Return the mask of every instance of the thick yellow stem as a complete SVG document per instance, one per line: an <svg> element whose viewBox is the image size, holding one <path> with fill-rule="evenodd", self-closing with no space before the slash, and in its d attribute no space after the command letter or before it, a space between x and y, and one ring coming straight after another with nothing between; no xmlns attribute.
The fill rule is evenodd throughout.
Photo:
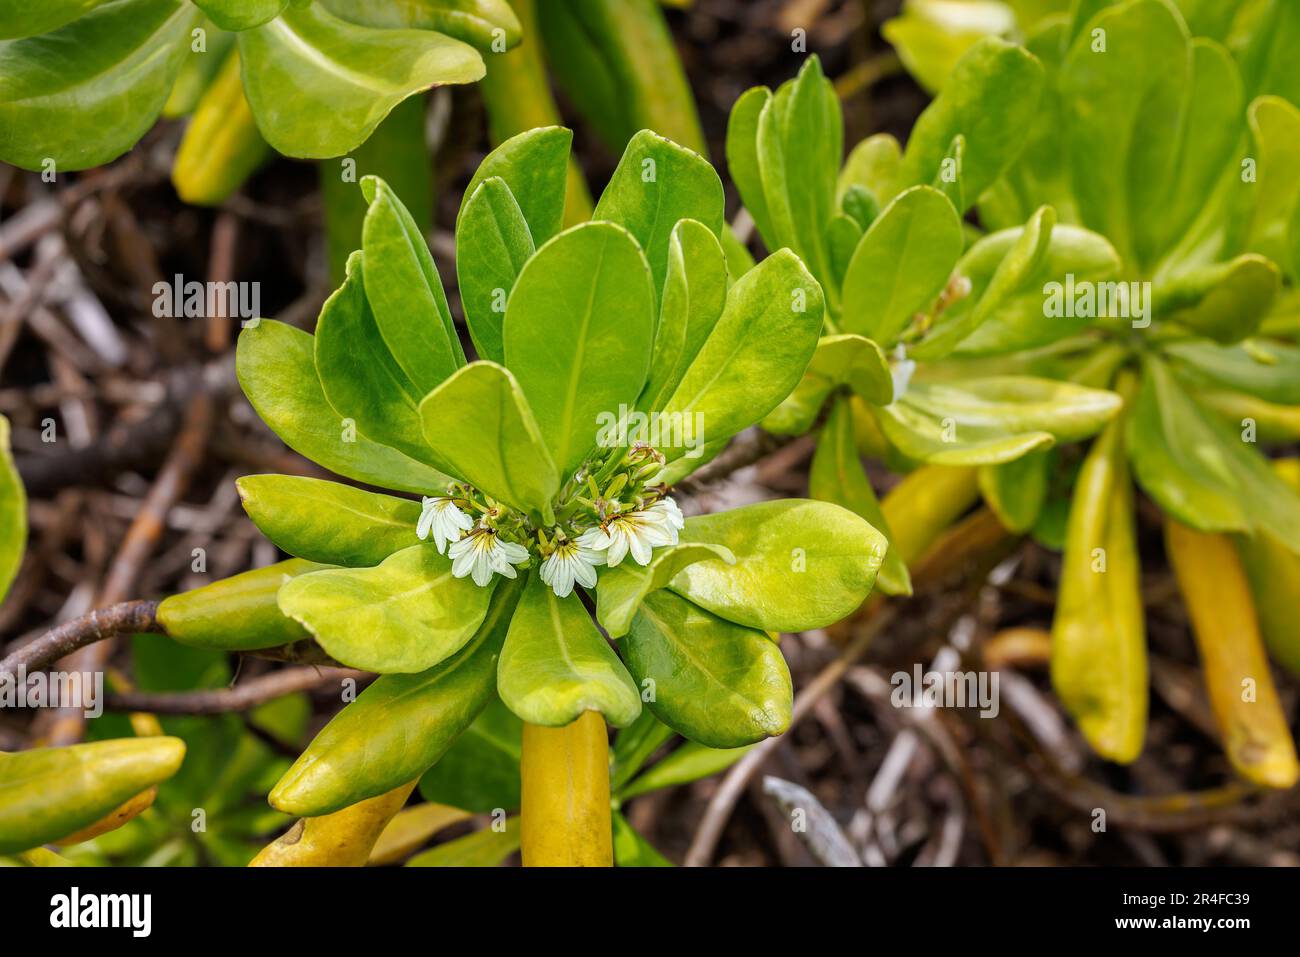
<svg viewBox="0 0 1300 957"><path fill-rule="evenodd" d="M602 714L590 710L569 725L560 729L524 724L521 764L521 849L524 866L612 866L613 860L609 776L608 734Z"/></svg>
<svg viewBox="0 0 1300 957"><path fill-rule="evenodd" d="M330 814L300 819L288 832L264 848L251 862L249 866L274 867L347 866L364 866L382 832L405 803L417 782L412 781L393 790L357 803Z"/></svg>
<svg viewBox="0 0 1300 957"><path fill-rule="evenodd" d="M1225 535L1202 533L1168 518L1165 527L1167 552L1186 605L1201 658L1211 704L1228 756L1238 773L1255 784L1288 789L1300 776L1295 748L1270 673L1245 572L1231 540Z"/></svg>

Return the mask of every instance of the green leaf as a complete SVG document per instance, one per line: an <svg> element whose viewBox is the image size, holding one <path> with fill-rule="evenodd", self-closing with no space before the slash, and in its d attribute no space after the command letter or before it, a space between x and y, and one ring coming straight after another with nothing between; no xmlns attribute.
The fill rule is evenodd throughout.
<svg viewBox="0 0 1300 957"><path fill-rule="evenodd" d="M855 186L865 190L879 204L886 203L894 198L898 191L899 169L901 162L901 150L897 139L889 133L879 133L868 137L854 146L840 171L837 181L837 202L843 205L850 192Z"/></svg>
<svg viewBox="0 0 1300 957"><path fill-rule="evenodd" d="M1252 340L1247 345L1223 346L1209 342L1189 341L1171 343L1163 348L1164 354L1175 359L1175 367L1184 378L1197 385L1215 384L1283 405L1300 405L1300 347L1276 341Z"/></svg>
<svg viewBox="0 0 1300 957"><path fill-rule="evenodd" d="M763 428L776 434L801 434L812 428L828 396L840 386L846 385L873 404L882 405L892 401L893 385L889 364L879 346L872 340L853 334L822 336L802 379L791 394L762 421Z"/></svg>
<svg viewBox="0 0 1300 957"><path fill-rule="evenodd" d="M905 394L894 403L877 411L879 423L888 440L908 457L936 465L989 465L1011 461L1034 449L1050 447L1055 441L1072 442L1096 433L1119 409L1121 402L1114 393L1063 382L1025 376L989 376L956 384L913 382Z"/></svg>
<svg viewBox="0 0 1300 957"><path fill-rule="evenodd" d="M610 788L617 797L621 789L640 769L651 756L674 735L673 731L661 722L647 707L633 724L623 729L616 735L611 754Z"/></svg>
<svg viewBox="0 0 1300 957"><path fill-rule="evenodd" d="M761 235L771 248L779 248L767 203L757 150L759 116L773 95L767 87L753 87L743 93L733 105L729 117L725 149L729 173Z"/></svg>
<svg viewBox="0 0 1300 957"><path fill-rule="evenodd" d="M928 186L919 186L905 191L887 206L862 237L850 261L844 278L842 329L861 334L888 346L893 343L917 313L926 309L944 287L963 249L962 225L955 209L944 195Z"/></svg>
<svg viewBox="0 0 1300 957"><path fill-rule="evenodd" d="M487 612L492 588L478 586L468 578L453 578L450 562L431 544L420 544L398 551L373 568L321 570L295 579L283 586L278 598L281 611L302 623L333 658L351 667L382 673L411 673L424 671L455 653L471 639Z"/></svg>
<svg viewBox="0 0 1300 957"><path fill-rule="evenodd" d="M641 566L628 561L603 571L597 583L597 620L611 638L617 639L627 634L638 609L648 594L666 586L683 568L700 561L718 560L733 565L736 559L729 550L721 546L702 544L680 544L659 549L653 554L650 564Z"/></svg>
<svg viewBox="0 0 1300 957"><path fill-rule="evenodd" d="M27 510L25 490L13 460L10 444L10 427L8 419L0 414L0 602L4 598L20 567L27 538Z"/></svg>
<svg viewBox="0 0 1300 957"><path fill-rule="evenodd" d="M1252 102L1248 110L1248 121L1257 152L1257 183L1252 186L1254 200L1248 240L1250 248L1287 267L1293 277L1300 276L1300 251L1295 248L1295 233L1291 225L1300 214L1300 186L1293 172L1300 163L1300 107L1275 96L1262 96Z"/></svg>
<svg viewBox="0 0 1300 957"><path fill-rule="evenodd" d="M507 299L523 267L535 251L528 225L512 192L501 177L491 177L483 180L467 200L456 222L456 261L459 290L468 328L480 358L500 363L504 357L502 326Z"/></svg>
<svg viewBox="0 0 1300 957"><path fill-rule="evenodd" d="M488 827L437 846L414 857L406 863L406 867L497 867L520 847L519 817L508 818L501 831Z"/></svg>
<svg viewBox="0 0 1300 957"><path fill-rule="evenodd" d="M784 732L790 724L793 695L790 674L777 644L761 632L724 620L673 593L660 591L646 596L619 648L637 684L647 690L649 707L662 722L689 739L716 748L740 747Z"/></svg>
<svg viewBox="0 0 1300 957"><path fill-rule="evenodd" d="M398 550L418 544L416 529L421 513L420 503L314 478L271 474L243 476L236 483L243 507L258 529L284 552L315 562L352 567L375 566Z"/></svg>
<svg viewBox="0 0 1300 957"><path fill-rule="evenodd" d="M1118 254L1103 236L1077 226L1058 224L1052 228L1040 255L1020 275L1020 281L1012 288L1004 284L995 300L986 300L999 269L1010 254L1022 242L1026 227L1015 227L993 233L974 242L953 271L970 282L970 290L964 298L948 308L955 314L982 307L984 314L971 324L974 328L958 345L959 354L1000 355L1046 346L1080 333L1096 320L1087 315L1090 311L1075 308L1083 290L1095 297L1103 284L1119 278L1121 266ZM1115 300L1107 286L1108 301Z"/></svg>
<svg viewBox="0 0 1300 957"><path fill-rule="evenodd" d="M843 129L838 98L822 71L817 56L810 56L795 79L784 83L759 112L757 131L757 156L773 234L763 234L770 250L788 246L806 263L809 271L827 287L827 297L836 312L837 292L830 284L830 265L824 229L835 210L836 179L842 157Z"/></svg>
<svg viewBox="0 0 1300 957"><path fill-rule="evenodd" d="M715 237L720 235L723 223L724 203L722 184L710 163L701 156L649 130L641 130L629 141L614 173L596 205L592 218L614 222L628 230L644 251L652 273L657 303L661 296L668 268L670 236L681 219L700 221Z"/></svg>
<svg viewBox="0 0 1300 957"><path fill-rule="evenodd" d="M1170 5L1158 0L1140 0L1108 8L1092 18L1075 39L1062 66L1060 86L1065 112L1065 153L1083 223L1107 236L1127 262L1142 267L1156 256L1161 217L1150 212L1165 209L1171 183L1177 181L1180 151L1170 145L1180 143L1185 89L1189 86L1192 62L1185 28ZM1095 52L1093 36L1096 30L1104 31L1105 52Z"/></svg>
<svg viewBox="0 0 1300 957"><path fill-rule="evenodd" d="M481 163L468 184L462 202L462 210L479 185L488 178L497 177L503 180L517 201L529 228L534 246L539 247L558 233L563 220L567 174L572 135L570 130L556 126L531 129L507 139L492 151Z"/></svg>
<svg viewBox="0 0 1300 957"><path fill-rule="evenodd" d="M260 417L289 447L338 474L375 485L414 492L444 489L449 477L397 451L361 436L335 412L323 393L313 359L313 336L278 321L262 319L242 330L237 344L236 367L241 388Z"/></svg>
<svg viewBox="0 0 1300 957"><path fill-rule="evenodd" d="M978 476L979 486L984 499L1006 529L1014 533L1026 533L1036 525L1047 496L1049 480L1054 458L1050 451L1033 451L1006 464L980 466Z"/></svg>
<svg viewBox="0 0 1300 957"><path fill-rule="evenodd" d="M492 699L498 659L510 621L523 587L520 581L504 581L495 590L487 613L472 639L452 657L421 673L405 675L382 675L328 723L270 793L270 804L288 813L310 816L325 814L388 791L419 776L440 760Z"/></svg>
<svg viewBox="0 0 1300 957"><path fill-rule="evenodd" d="M1188 271L1174 280L1160 286L1154 308L1160 314L1199 334L1225 344L1237 342L1254 332L1271 307L1281 286L1281 275L1273 262L1257 254L1245 254L1225 263L1216 263Z"/></svg>
<svg viewBox="0 0 1300 957"><path fill-rule="evenodd" d="M326 300L318 321L314 344L314 361L326 399L341 417L354 421L361 435L400 451L414 459L431 464L438 460L421 435L419 407L422 392L400 367L380 333L363 288L363 253L357 250L347 261L347 276L343 285Z"/></svg>
<svg viewBox="0 0 1300 957"><path fill-rule="evenodd" d="M716 749L689 740L638 777L619 794L622 801L656 790L676 786L716 774L740 760L754 745L730 749Z"/></svg>
<svg viewBox="0 0 1300 957"><path fill-rule="evenodd" d="M576 719L586 710L600 711L614 727L624 727L636 719L641 709L640 697L626 669L593 624L576 593L560 600L538 576L530 579L510 627L498 670L498 691L503 702L526 723L562 728Z"/></svg>
<svg viewBox="0 0 1300 957"><path fill-rule="evenodd" d="M399 102L433 85L469 83L482 79L485 69L478 51L460 41L433 31L363 27L337 18L318 4L293 6L267 24L239 33L238 42L246 94L264 138L280 153L305 159L340 156L360 145Z"/></svg>
<svg viewBox="0 0 1300 957"><path fill-rule="evenodd" d="M166 598L158 606L157 619L171 639L182 644L196 647L238 651L277 647L311 637L298 623L281 612L277 603L277 594L284 584L297 576L323 570L329 566L296 558L232 576L199 588Z"/></svg>
<svg viewBox="0 0 1300 957"><path fill-rule="evenodd" d="M785 249L767 258L744 276L729 290L722 315L665 407L665 415L680 415L683 421L701 421L710 442L723 440L762 419L794 389L813 356L822 322L823 304L820 287L792 252ZM671 460L683 454L682 450L664 450Z"/></svg>
<svg viewBox="0 0 1300 957"><path fill-rule="evenodd" d="M1039 62L1022 47L994 38L986 38L973 45L956 65L943 91L922 114L912 129L898 172L902 186L932 183L957 134L966 138L961 174L965 201L974 202L1009 166L1023 149L1026 133L1032 126L1044 85L1044 72Z"/></svg>
<svg viewBox="0 0 1300 957"><path fill-rule="evenodd" d="M39 171L51 159L59 172L84 169L108 162L132 147L151 127L161 111L186 55L189 31L202 20L202 12L179 0L125 0L99 7L47 34L0 42L0 161ZM30 6L48 9L44 2Z"/></svg>
<svg viewBox="0 0 1300 957"><path fill-rule="evenodd" d="M687 219L678 222L669 238L666 276L655 335L650 376L637 407L656 411L668 400L713 330L724 309L728 285L728 272L725 254L713 232L699 221Z"/></svg>
<svg viewBox="0 0 1300 957"><path fill-rule="evenodd" d="M371 27L398 27L437 31L472 44L483 52L502 53L493 43L504 43L506 49L516 46L522 37L521 25L508 0L403 0L399 3L376 3L371 0L321 0L325 7L344 20Z"/></svg>
<svg viewBox="0 0 1300 957"><path fill-rule="evenodd" d="M0 854L16 853L54 841L87 827L135 795L171 777L181 765L186 745L176 737L147 737L94 742L58 748L40 748L12 754L0 753Z"/></svg>
<svg viewBox="0 0 1300 957"><path fill-rule="evenodd" d="M672 867L671 862L664 858L648 841L632 828L620 812L614 811L612 815L613 837L613 848L615 863L620 867Z"/></svg>
<svg viewBox="0 0 1300 957"><path fill-rule="evenodd" d="M861 518L836 504L792 499L759 503L719 513L688 518L679 539L683 542L700 542L724 546L737 557L734 565L703 561L685 568L669 585L673 591L721 617L761 631L795 632L828 626L850 615L866 600L886 551L886 538Z"/></svg>
<svg viewBox="0 0 1300 957"><path fill-rule="evenodd" d="M901 14L881 24L881 33L894 48L907 71L932 95L941 90L962 55L976 42L985 36L1003 36L1013 33L1017 24L1013 9L1009 4L993 2L954 3L925 0L909 0L903 4Z"/></svg>
<svg viewBox="0 0 1300 957"><path fill-rule="evenodd" d="M421 230L406 207L384 181L375 176L362 177L361 189L369 205L363 224L363 248L368 266L365 282L366 296L384 341L421 396L429 392L466 361L451 315L441 280Z"/></svg>
<svg viewBox="0 0 1300 957"><path fill-rule="evenodd" d="M834 404L818 442L809 473L809 493L811 497L841 506L857 514L888 539L892 536L871 483L863 467L855 438L851 405L847 400L841 399ZM910 578L906 565L895 548L889 547L878 572L877 583L883 592L892 595L910 595L912 591Z"/></svg>
<svg viewBox="0 0 1300 957"><path fill-rule="evenodd" d="M220 29L231 31L242 31L258 26L269 21L283 12L289 4L289 0L193 0L196 6L203 10Z"/></svg>
<svg viewBox="0 0 1300 957"><path fill-rule="evenodd" d="M1056 215L1052 207L1039 207L998 264L978 300L974 301L968 297L959 305L967 307L945 310L920 342L909 351L916 359L936 359L945 357L952 352L990 317L999 311L1003 303L1017 294L1033 288L1032 281L1047 257L1051 235L1056 223Z"/></svg>
<svg viewBox="0 0 1300 957"><path fill-rule="evenodd" d="M619 415L620 405L633 406L648 375L654 322L654 301L649 268L635 240L622 228L610 223L595 222L573 227L542 246L524 268L507 305L504 334L506 364L515 375L537 419L540 431L563 477L572 474L594 447L602 414Z"/></svg>
<svg viewBox="0 0 1300 957"><path fill-rule="evenodd" d="M1207 532L1238 531L1253 533L1266 531L1293 549L1300 552L1300 497L1270 468L1267 460L1247 444L1240 432L1222 423L1180 386L1164 363L1152 357L1145 362L1143 380L1129 425L1127 445L1136 477L1145 491L1168 513L1188 526Z"/></svg>
<svg viewBox="0 0 1300 957"><path fill-rule="evenodd" d="M520 764L522 729L522 722L493 694L487 705L475 720L455 741L447 752L421 778L419 789L424 799L479 813L490 813L498 809L514 809L520 806Z"/></svg>
<svg viewBox="0 0 1300 957"><path fill-rule="evenodd" d="M38 35L54 30L81 17L107 0L42 0L38 4L27 0L0 0L0 39L18 38Z"/></svg>
<svg viewBox="0 0 1300 957"><path fill-rule="evenodd" d="M427 396L419 407L425 436L441 466L497 499L519 510L540 513L548 523L552 512L551 501L559 491L560 480L539 431L538 426L514 376L505 368L493 362L478 361L461 369Z"/></svg>

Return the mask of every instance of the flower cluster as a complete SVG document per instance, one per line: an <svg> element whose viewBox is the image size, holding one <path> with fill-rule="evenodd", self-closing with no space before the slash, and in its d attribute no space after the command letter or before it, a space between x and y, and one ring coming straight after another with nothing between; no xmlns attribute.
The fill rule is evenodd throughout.
<svg viewBox="0 0 1300 957"><path fill-rule="evenodd" d="M663 468L664 456L649 446L635 445L629 450L617 450L604 461L589 462L573 477L557 503L555 524L545 527L534 525L528 517L460 483L450 485L444 495L425 497L416 533L421 540L432 538L439 552L451 558L454 577L469 577L480 586L488 585L495 573L512 579L517 576L516 567L527 565L534 553L540 558L539 576L560 598L571 594L576 583L591 589L597 582L597 566L617 566L629 555L638 565L649 565L654 548L676 545L685 521L681 511L664 486L646 485L648 479Z"/></svg>

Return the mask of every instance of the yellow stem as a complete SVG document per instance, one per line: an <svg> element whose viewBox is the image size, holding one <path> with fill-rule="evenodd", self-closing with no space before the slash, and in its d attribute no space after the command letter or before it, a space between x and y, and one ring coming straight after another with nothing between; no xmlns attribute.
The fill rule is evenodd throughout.
<svg viewBox="0 0 1300 957"><path fill-rule="evenodd" d="M273 867L346 866L359 867L365 865L380 835L403 806L418 781L412 781L393 790L351 805L331 814L300 819L288 832L264 848L248 866Z"/></svg>
<svg viewBox="0 0 1300 957"><path fill-rule="evenodd" d="M521 763L521 849L524 866L613 866L609 773L608 734L602 714L590 710L563 729L524 724Z"/></svg>

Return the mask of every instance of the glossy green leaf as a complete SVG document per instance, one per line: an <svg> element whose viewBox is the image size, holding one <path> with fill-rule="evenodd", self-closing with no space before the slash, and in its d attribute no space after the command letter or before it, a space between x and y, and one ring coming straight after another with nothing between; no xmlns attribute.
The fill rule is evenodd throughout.
<svg viewBox="0 0 1300 957"><path fill-rule="evenodd" d="M618 867L671 867L672 863L665 858L643 837L628 823L621 813L614 811L612 815L613 839L613 849L615 862Z"/></svg>
<svg viewBox="0 0 1300 957"><path fill-rule="evenodd" d="M651 592L664 588L682 570L695 562L715 560L734 565L735 559L729 550L722 546L702 544L681 544L655 550L649 565L641 566L629 561L605 570L599 577L597 588L597 620L611 638L620 638L627 633L642 602Z"/></svg>
<svg viewBox="0 0 1300 957"><path fill-rule="evenodd" d="M279 152L289 156L319 158L343 155L362 143L399 102L431 86L476 82L486 72L478 51L463 42L430 30L380 29L352 24L331 14L320 4L292 7L263 26L241 32L238 39L245 90L263 136Z"/></svg>
<svg viewBox="0 0 1300 957"><path fill-rule="evenodd" d="M522 589L522 581L504 581L495 588L490 607L471 640L452 657L419 674L382 675L326 725L270 793L270 804L288 813L310 815L327 814L415 779L438 761L492 699L498 659L509 623Z"/></svg>
<svg viewBox="0 0 1300 957"><path fill-rule="evenodd" d="M199 588L166 598L158 606L157 619L171 639L182 644L198 647L237 651L275 647L310 638L310 634L278 608L277 595L282 585L297 576L326 569L326 565L295 558L232 576Z"/></svg>
<svg viewBox="0 0 1300 957"><path fill-rule="evenodd" d="M1044 85L1044 70L1037 60L1022 47L994 38L986 38L972 46L956 65L943 91L919 117L909 136L899 170L900 186L932 183L956 135L965 137L964 161L961 172L966 202L974 202L1002 174L1020 153L1038 107Z"/></svg>
<svg viewBox="0 0 1300 957"><path fill-rule="evenodd" d="M619 648L635 681L646 693L648 706L662 722L691 740L716 748L739 747L784 732L790 723L793 693L788 669L776 643L761 632L718 617L671 592L659 591L646 596Z"/></svg>
<svg viewBox="0 0 1300 957"><path fill-rule="evenodd" d="M519 849L521 839L518 816L505 820L502 831L491 826L434 847L414 857L406 863L406 867L498 867L513 853Z"/></svg>
<svg viewBox="0 0 1300 957"><path fill-rule="evenodd" d="M965 299L959 304L967 308L949 309L940 314L922 340L909 350L909 354L918 359L938 359L950 354L991 316L999 312L1004 302L1029 288L1033 289L1033 279L1047 257L1051 235L1056 223L1056 216L1051 207L1040 207L1031 217L999 262L978 300Z"/></svg>
<svg viewBox="0 0 1300 957"><path fill-rule="evenodd" d="M372 0L319 0L335 15L351 22L374 27L399 27L438 31L471 44L483 52L501 53L500 44L508 48L514 47L522 37L520 22L507 0L405 0L395 3L377 3Z"/></svg>
<svg viewBox="0 0 1300 957"><path fill-rule="evenodd" d="M495 498L519 510L551 516L551 502L559 490L560 479L542 439L538 426L513 374L494 362L480 361L464 367L427 396L419 407L425 436L441 466Z"/></svg>
<svg viewBox="0 0 1300 957"><path fill-rule="evenodd" d="M405 491L425 493L432 489L445 489L449 477L395 450L372 441L357 433L355 423L348 423L335 412L323 393L313 359L314 337L282 322L262 319L244 329L239 336L236 357L237 374L243 391L262 420L291 448L332 471L355 480Z"/></svg>
<svg viewBox="0 0 1300 957"><path fill-rule="evenodd" d="M875 492L863 467L854 432L852 410L848 401L840 400L834 404L820 436L809 474L809 493L812 498L836 504L856 513L889 540L891 534ZM897 550L891 547L887 551L878 573L877 584L884 593L892 595L910 595L912 591L908 570Z"/></svg>
<svg viewBox="0 0 1300 957"><path fill-rule="evenodd" d="M478 813L491 813L498 809L514 809L520 807L520 767L522 722L493 694L483 711L420 780L420 793L425 799Z"/></svg>
<svg viewBox="0 0 1300 957"><path fill-rule="evenodd" d="M981 466L978 475L980 489L984 499L1007 530L1016 533L1026 533L1035 526L1046 500L1053 458L1051 451L1033 451L1013 461L998 465Z"/></svg>
<svg viewBox="0 0 1300 957"><path fill-rule="evenodd" d="M767 258L741 278L728 292L723 314L664 408L667 415L702 416L702 424L709 441L723 440L760 420L793 390L813 356L822 322L823 304L820 288L793 252L783 250ZM682 450L664 450L671 460L681 455Z"/></svg>
<svg viewBox="0 0 1300 957"><path fill-rule="evenodd" d="M615 727L624 727L636 719L641 709L640 697L626 669L594 625L576 593L559 599L539 577L531 577L510 626L498 671L498 691L503 702L526 723L562 728L576 719L586 710L598 711Z"/></svg>
<svg viewBox="0 0 1300 957"><path fill-rule="evenodd" d="M350 567L366 567L376 565L398 550L418 544L416 529L421 513L420 503L314 478L271 474L243 476L236 483L243 507L258 529L284 552L310 561Z"/></svg>
<svg viewBox="0 0 1300 957"><path fill-rule="evenodd" d="M694 742L688 741L636 778L621 792L620 797L624 800L653 791L686 783L716 774L740 760L753 746L728 749L716 749Z"/></svg>
<svg viewBox="0 0 1300 957"><path fill-rule="evenodd" d="M762 421L763 429L778 434L801 434L811 429L827 398L836 388L845 385L873 404L886 405L892 400L893 384L889 364L879 346L872 340L853 334L822 336L803 377L792 393Z"/></svg>
<svg viewBox="0 0 1300 957"><path fill-rule="evenodd" d="M572 228L544 245L524 268L507 305L504 334L506 363L517 379L537 419L540 431L562 476L569 476L595 447L602 414L619 416L621 404L632 408L648 375L654 322L654 301L649 268L632 235L612 223L593 222Z"/></svg>
<svg viewBox="0 0 1300 957"><path fill-rule="evenodd" d="M667 270L655 334L650 376L637 407L656 411L668 400L713 330L724 309L728 285L727 263L722 247L710 229L698 221L688 219L677 222L668 241Z"/></svg>
<svg viewBox="0 0 1300 957"><path fill-rule="evenodd" d="M508 297L524 265L535 251L528 225L512 192L501 177L490 177L482 181L467 200L456 222L456 261L459 290L468 328L480 358L500 362L504 359L503 320Z"/></svg>
<svg viewBox="0 0 1300 957"><path fill-rule="evenodd" d="M724 512L688 518L680 541L723 545L737 557L734 565L705 561L685 568L670 584L671 589L722 618L763 631L795 632L828 626L850 615L866 600L885 554L886 537L849 510L827 502L793 499L758 503Z"/></svg>
<svg viewBox="0 0 1300 957"><path fill-rule="evenodd" d="M1000 355L1044 346L1076 335L1096 321L1091 314L1097 311L1097 298L1104 287L1108 303L1118 301L1118 286L1111 282L1119 277L1121 265L1117 252L1103 236L1077 226L1056 224L1039 255L1021 275L1013 289L1004 284L995 302L987 298L999 269L1024 236L1023 226L1002 230L981 238L964 254L953 272L970 282L970 292L949 309L956 313L983 307L984 313L957 347L961 354ZM1143 307L1150 308L1149 298Z"/></svg>
<svg viewBox="0 0 1300 957"><path fill-rule="evenodd" d="M181 765L185 752L184 742L174 737L148 737L103 741L58 748L40 748L12 754L0 752L0 853L15 853L54 841L90 825L131 797L171 777Z"/></svg>
<svg viewBox="0 0 1300 957"><path fill-rule="evenodd" d="M27 538L27 507L25 490L13 460L10 445L10 427L8 419L0 414L0 602L4 598L20 567Z"/></svg>
<svg viewBox="0 0 1300 957"><path fill-rule="evenodd" d="M30 0L0 0L0 39L21 38L49 32L75 20L107 0L43 0L35 4Z"/></svg>
<svg viewBox="0 0 1300 957"><path fill-rule="evenodd" d="M962 225L955 209L943 194L925 185L907 190L889 204L866 232L848 264L844 282L841 327L848 332L859 333L887 346L893 343L917 313L925 310L946 284L963 248Z"/></svg>
<svg viewBox="0 0 1300 957"><path fill-rule="evenodd" d="M552 126L528 130L512 137L499 145L481 163L468 184L462 202L462 211L480 183L491 177L498 177L504 181L517 201L529 228L534 246L540 247L559 232L563 221L568 165L573 132L562 127Z"/></svg>
<svg viewBox="0 0 1300 957"><path fill-rule="evenodd" d="M434 544L419 544L395 553L373 568L324 570L294 579L281 588L278 599L281 610L303 624L332 657L351 667L383 673L412 673L424 671L455 653L471 639L486 614L492 589L476 585L470 578L453 578L450 560L439 554Z"/></svg>
<svg viewBox="0 0 1300 957"><path fill-rule="evenodd" d="M421 435L419 405L423 393L402 369L382 337L363 287L363 252L357 251L348 259L346 282L327 299L320 315L314 340L314 360L325 397L340 417L354 421L360 434L374 441L400 451L414 459L432 464L438 460Z"/></svg>
<svg viewBox="0 0 1300 957"><path fill-rule="evenodd" d="M1129 421L1128 446L1136 478L1147 493L1169 514L1195 529L1208 532L1233 531L1253 532L1266 530L1294 550L1300 551L1300 497L1270 468L1267 460L1247 444L1244 433L1220 422L1178 383L1165 363L1153 358L1145 362L1142 386Z"/></svg>
<svg viewBox="0 0 1300 957"><path fill-rule="evenodd" d="M1120 399L1111 392L1056 381L1025 376L994 376L951 384L912 382L906 393L893 404L878 410L879 424L890 442L910 458L938 465L987 465L1008 462L1034 449L1050 447L1055 441L1072 442L1094 434L1120 409Z"/></svg>
<svg viewBox="0 0 1300 957"><path fill-rule="evenodd" d="M774 232L765 194L757 147L759 116L773 94L766 87L753 87L742 94L733 105L729 117L725 149L728 168L732 180L740 191L741 198L766 242L779 248Z"/></svg>
<svg viewBox="0 0 1300 957"><path fill-rule="evenodd" d="M1065 112L1066 160L1070 165L1074 190L1084 225L1105 234L1127 261L1139 266L1149 263L1158 251L1156 236L1160 219L1150 211L1163 209L1172 183L1177 179L1178 150L1170 146L1180 141L1185 88L1189 85L1192 63L1185 28L1170 5L1159 0L1139 0L1104 9L1074 40L1063 65L1060 83ZM1105 53L1093 51L1096 30L1104 31Z"/></svg>
<svg viewBox="0 0 1300 957"><path fill-rule="evenodd" d="M363 224L363 248L368 266L364 289L378 328L398 364L423 396L464 363L465 358L451 315L442 283L423 234L411 214L383 180L368 175L361 180L361 189L369 205Z"/></svg>
<svg viewBox="0 0 1300 957"><path fill-rule="evenodd" d="M1226 344L1236 342L1253 333L1272 305L1281 285L1279 270L1270 260L1256 254L1246 254L1229 261L1192 270L1161 286L1155 306L1159 313L1201 335Z"/></svg>
<svg viewBox="0 0 1300 957"><path fill-rule="evenodd" d="M722 184L710 163L701 156L649 130L641 130L630 140L614 173L597 203L592 219L610 221L626 228L641 246L650 265L657 302L661 296L668 267L670 236L681 219L699 221L716 236L720 234L723 223L724 201Z"/></svg>
<svg viewBox="0 0 1300 957"><path fill-rule="evenodd" d="M1219 385L1282 405L1300 405L1300 347L1276 341L1251 340L1248 345L1223 346L1208 342L1190 341L1170 343L1162 352L1175 360L1175 367L1181 375L1196 385Z"/></svg>
<svg viewBox="0 0 1300 957"><path fill-rule="evenodd" d="M153 124L160 113L186 55L190 30L203 19L199 9L180 0L124 0L94 8L79 18L43 35L0 41L0 161L39 171L52 159L58 172L90 168L110 161L132 147ZM49 9L43 1L30 6Z"/></svg>
<svg viewBox="0 0 1300 957"><path fill-rule="evenodd" d="M280 14L289 4L289 0L193 0L196 6L203 10L220 29L231 31L240 31L252 28L267 22Z"/></svg>

